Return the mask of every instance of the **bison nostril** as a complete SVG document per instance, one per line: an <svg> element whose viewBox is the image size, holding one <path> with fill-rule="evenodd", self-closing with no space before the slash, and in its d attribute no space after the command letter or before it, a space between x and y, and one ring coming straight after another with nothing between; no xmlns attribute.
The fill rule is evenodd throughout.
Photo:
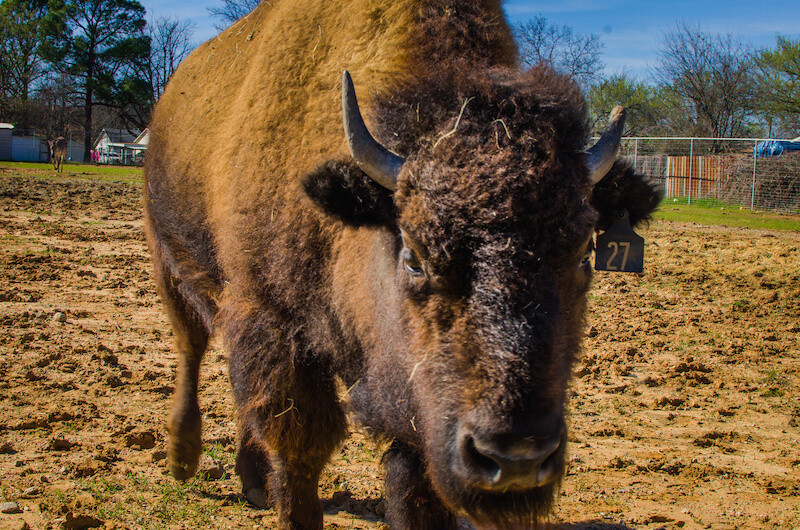
<svg viewBox="0 0 800 530"><path fill-rule="evenodd" d="M482 437L470 428L462 429L459 439L460 469L464 478L482 488L490 489L527 488L542 486L550 482L557 475L559 466L558 457L563 441L563 429L558 435L533 441L529 439L511 435Z"/></svg>
<svg viewBox="0 0 800 530"><path fill-rule="evenodd" d="M462 457L467 468L475 471L487 482L491 484L496 482L500 479L501 471L501 464L489 455L482 452L476 447L474 437L470 435L465 435L462 444Z"/></svg>

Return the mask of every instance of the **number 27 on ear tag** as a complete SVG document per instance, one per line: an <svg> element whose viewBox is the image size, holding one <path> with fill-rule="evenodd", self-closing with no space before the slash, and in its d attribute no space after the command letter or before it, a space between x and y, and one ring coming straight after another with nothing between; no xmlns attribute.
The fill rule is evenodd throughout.
<svg viewBox="0 0 800 530"><path fill-rule="evenodd" d="M616 217L614 221L608 229L597 236L595 262L595 270L603 271L626 272L639 273L643 271L644 253L644 239L633 231L627 210L623 210Z"/></svg>

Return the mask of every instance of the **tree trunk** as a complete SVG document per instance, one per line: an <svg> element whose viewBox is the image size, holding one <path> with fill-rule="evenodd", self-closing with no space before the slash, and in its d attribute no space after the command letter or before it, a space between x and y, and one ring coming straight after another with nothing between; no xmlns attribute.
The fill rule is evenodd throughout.
<svg viewBox="0 0 800 530"><path fill-rule="evenodd" d="M84 124L84 162L91 162L91 153L90 155L92 136L92 92L87 79L87 84L85 92Z"/></svg>
<svg viewBox="0 0 800 530"><path fill-rule="evenodd" d="M92 38L89 47L89 55L87 63L85 93L84 124L85 135L84 136L84 163L92 163L91 153L92 141L92 101L93 91L92 89L95 45Z"/></svg>

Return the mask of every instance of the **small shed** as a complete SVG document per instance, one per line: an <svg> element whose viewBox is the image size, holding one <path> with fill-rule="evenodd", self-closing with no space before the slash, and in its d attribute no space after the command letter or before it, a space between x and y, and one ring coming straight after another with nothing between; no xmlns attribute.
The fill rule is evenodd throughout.
<svg viewBox="0 0 800 530"><path fill-rule="evenodd" d="M8 123L0 123L0 160L9 161L12 159L12 133L14 126Z"/></svg>

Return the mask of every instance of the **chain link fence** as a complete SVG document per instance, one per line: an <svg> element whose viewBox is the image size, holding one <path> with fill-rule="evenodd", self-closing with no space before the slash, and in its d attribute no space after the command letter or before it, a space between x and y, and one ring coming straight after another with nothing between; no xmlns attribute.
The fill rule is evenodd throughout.
<svg viewBox="0 0 800 530"><path fill-rule="evenodd" d="M637 171L649 176L663 186L666 198L678 202L747 208L753 210L762 210L800 214L800 150L789 150L796 145L785 140L754 139L665 138L630 137L622 140L621 154L634 164ZM786 150L778 155L768 155L770 146L776 143L787 146Z"/></svg>
<svg viewBox="0 0 800 530"><path fill-rule="evenodd" d="M791 147L800 146L784 140L755 139L646 137L623 138L620 154L628 159L640 173L645 174L663 186L666 198L678 202L736 207L800 214L800 150L786 150L778 155L767 156L769 142L778 142ZM8 152L12 161L46 162L50 159L47 141L62 136L68 140L68 161L84 162L84 140L82 131L67 132L14 129ZM110 143L91 152L94 162L112 164L141 165L146 145L130 144L131 138L116 138L111 133ZM99 135L113 131L105 129Z"/></svg>
<svg viewBox="0 0 800 530"><path fill-rule="evenodd" d="M4 150L4 159L20 162L50 162L50 156L48 142L62 136L68 141L67 159L71 161L84 162L84 135L82 131L65 132L61 131L50 131L39 129L14 129L10 131L7 154Z"/></svg>

